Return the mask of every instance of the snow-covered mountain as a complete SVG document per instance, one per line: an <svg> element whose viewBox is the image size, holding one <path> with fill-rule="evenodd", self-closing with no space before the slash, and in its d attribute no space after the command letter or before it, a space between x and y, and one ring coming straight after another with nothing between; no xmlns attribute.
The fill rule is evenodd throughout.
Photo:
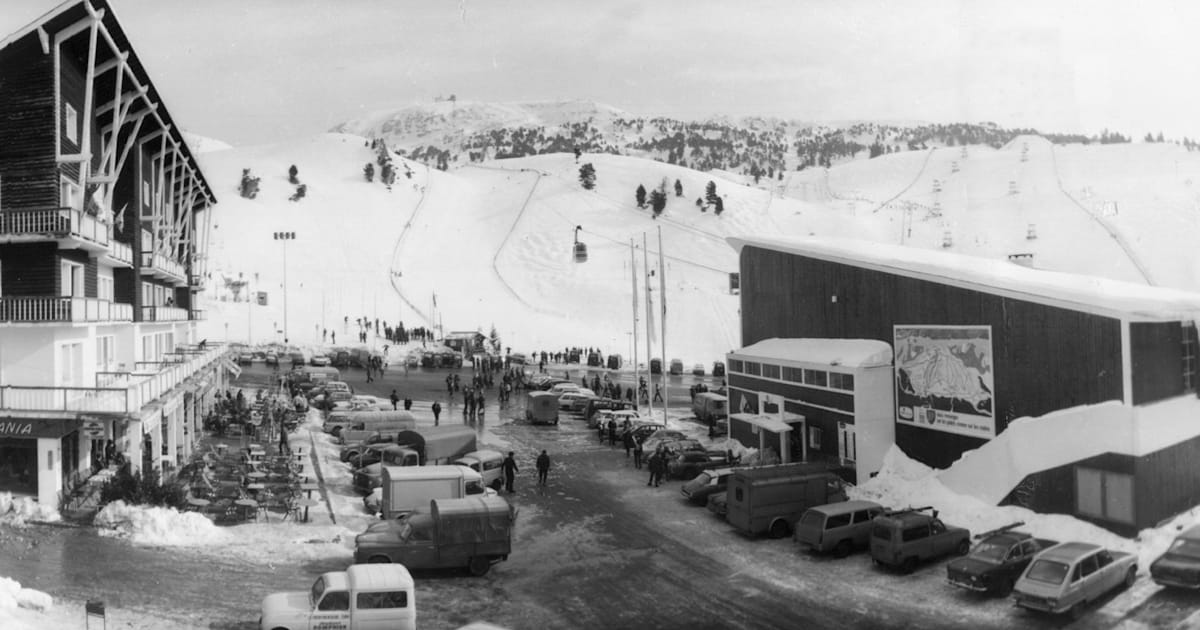
<svg viewBox="0 0 1200 630"><path fill-rule="evenodd" d="M1171 144L1053 145L1041 137L1021 137L1000 148L973 146L902 152L826 168L787 173L783 181L725 177L646 159L604 154L551 154L479 163L440 171L396 158L400 175L391 189L363 177L363 167L377 157L365 138L347 134L327 134L284 144L201 153L199 158L221 201L213 211L210 248L207 334L214 338L282 340L285 246L287 259L287 326L292 342L315 343L324 327L348 342L355 317L456 330L495 330L515 352L586 345L629 356L633 332L631 284L638 280L640 356L645 354L643 234L648 238L650 268L657 267L657 229L661 227L666 268L666 355L690 363L710 363L741 344L737 296L730 295L728 273L737 271L737 260L725 237L752 234L847 237L1004 259L1017 253L1037 267L1200 291L1200 263L1195 245L1200 234L1200 155ZM221 301L225 279L240 277L254 290L268 292L267 307ZM639 184L650 190L666 181L669 201L660 219L636 206L634 192ZM260 195L250 201L235 192L243 168L262 178ZM695 204L710 180L725 201L719 217ZM296 202L286 172L295 163L308 194ZM583 190L577 177L582 163L595 165L596 190ZM588 262L576 263L572 256L576 231L588 250ZM656 338L661 294L656 275L651 282ZM275 241L276 231L295 231L295 241ZM673 194L678 179L684 195Z"/></svg>

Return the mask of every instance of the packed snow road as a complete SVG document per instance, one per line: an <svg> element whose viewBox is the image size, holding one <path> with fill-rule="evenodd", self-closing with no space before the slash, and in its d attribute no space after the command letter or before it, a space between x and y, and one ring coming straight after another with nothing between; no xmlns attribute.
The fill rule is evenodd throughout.
<svg viewBox="0 0 1200 630"><path fill-rule="evenodd" d="M735 532L725 521L683 501L678 480L648 488L647 471L635 469L623 449L602 445L581 420L566 418L557 426L532 426L511 420L519 410L490 405L487 412L493 447L515 451L521 469L511 501L520 509L512 556L480 579L458 571L416 572L419 627L450 630L479 619L510 628L1051 628L1068 626L1067 620L1019 612L1005 598L978 597L946 585L944 563L931 563L906 576L875 568L864 553L840 560L802 553L790 539L750 539ZM59 606L80 610L76 627L83 628L82 601L106 600L112 627L254 629L262 596L273 591L306 589L321 572L344 569L351 561L352 531L335 546L326 539L280 539L277 560L269 551L249 554L221 548L149 547L97 534L92 528L38 525L0 528L0 573L54 596ZM1071 627L1088 628L1193 627L1200 599L1159 589L1143 576L1133 588L1104 602ZM446 371L416 371L372 384L385 393L396 385L416 392L436 388ZM554 461L546 488L536 486L532 459L545 448ZM295 552L296 545L333 550L319 553Z"/></svg>

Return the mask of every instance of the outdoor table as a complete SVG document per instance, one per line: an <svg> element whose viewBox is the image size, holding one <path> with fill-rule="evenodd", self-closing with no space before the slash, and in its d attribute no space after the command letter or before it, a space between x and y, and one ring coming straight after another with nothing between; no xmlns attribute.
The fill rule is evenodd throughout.
<svg viewBox="0 0 1200 630"><path fill-rule="evenodd" d="M266 478L267 473L258 471L253 471L246 474L247 477L253 479L257 480Z"/></svg>
<svg viewBox="0 0 1200 630"><path fill-rule="evenodd" d="M309 498L296 500L296 505L304 508L303 522L307 523L309 519L309 508L318 505L319 501Z"/></svg>
<svg viewBox="0 0 1200 630"><path fill-rule="evenodd" d="M307 492L307 498L311 499L311 495L312 491L319 489L319 484L312 482L306 482L299 484L299 489Z"/></svg>
<svg viewBox="0 0 1200 630"><path fill-rule="evenodd" d="M189 497L187 503L197 511L201 511L201 510L211 504L209 500L195 497Z"/></svg>
<svg viewBox="0 0 1200 630"><path fill-rule="evenodd" d="M258 502L252 499L239 499L233 502L240 507L247 516L258 508Z"/></svg>
<svg viewBox="0 0 1200 630"><path fill-rule="evenodd" d="M264 490L266 487L266 485L262 483L251 483L246 486L247 490L256 492L260 490Z"/></svg>

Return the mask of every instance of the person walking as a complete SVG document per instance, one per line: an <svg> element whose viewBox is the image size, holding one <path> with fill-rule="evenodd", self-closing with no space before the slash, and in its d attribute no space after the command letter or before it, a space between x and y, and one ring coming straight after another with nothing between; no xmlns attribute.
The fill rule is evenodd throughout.
<svg viewBox="0 0 1200 630"><path fill-rule="evenodd" d="M398 410L398 404L400 399L396 389L393 389L390 396L390 399L393 406L393 410Z"/></svg>
<svg viewBox="0 0 1200 630"><path fill-rule="evenodd" d="M629 458L631 451L634 447L636 441L631 430L627 429L623 433L623 443L625 450L626 457Z"/></svg>
<svg viewBox="0 0 1200 630"><path fill-rule="evenodd" d="M509 451L508 455L504 460L502 464L502 468L505 479L505 489L510 494L514 493L514 488L515 474L519 471L515 461L513 451Z"/></svg>
<svg viewBox="0 0 1200 630"><path fill-rule="evenodd" d="M634 462L635 468L640 470L642 467L643 453L642 440L635 438L633 450Z"/></svg>
<svg viewBox="0 0 1200 630"><path fill-rule="evenodd" d="M608 423L608 437L610 446L615 446L616 439L617 435L617 425L615 419L610 419Z"/></svg>
<svg viewBox="0 0 1200 630"><path fill-rule="evenodd" d="M537 459L536 464L538 476L538 484L542 486L546 486L548 473L550 466L550 459L546 450L543 450Z"/></svg>
<svg viewBox="0 0 1200 630"><path fill-rule="evenodd" d="M432 406L431 409L435 419L435 427L438 423L440 414L442 408L439 402L435 401Z"/></svg>
<svg viewBox="0 0 1200 630"><path fill-rule="evenodd" d="M649 471L649 478L646 486L657 486L657 469L658 463L661 459L659 450L652 454L647 461L647 467Z"/></svg>
<svg viewBox="0 0 1200 630"><path fill-rule="evenodd" d="M413 400L409 397L406 396L404 399L404 411L410 411L413 405Z"/></svg>
<svg viewBox="0 0 1200 630"><path fill-rule="evenodd" d="M659 486L665 476L666 464L666 454L660 445L656 450L655 454L651 458L651 469L655 487Z"/></svg>

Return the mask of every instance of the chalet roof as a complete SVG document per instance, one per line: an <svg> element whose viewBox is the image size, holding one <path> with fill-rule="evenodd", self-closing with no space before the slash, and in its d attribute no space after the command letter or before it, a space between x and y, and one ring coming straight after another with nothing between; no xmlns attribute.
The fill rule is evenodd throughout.
<svg viewBox="0 0 1200 630"><path fill-rule="evenodd" d="M891 366L894 352L888 343L877 340L855 339L775 338L770 338L734 351L731 355L735 356L808 363L856 368Z"/></svg>
<svg viewBox="0 0 1200 630"><path fill-rule="evenodd" d="M1136 321L1193 321L1200 318L1200 293L1113 280L1099 277L1029 268L1006 261L867 241L829 238L785 238L746 236L728 238L727 242L740 253L746 245L855 267L868 269L1071 310Z"/></svg>
<svg viewBox="0 0 1200 630"><path fill-rule="evenodd" d="M174 122L162 97L158 92L116 15L110 0L66 0L25 26L0 40L0 51L28 37L41 37L43 31L52 41L55 32L89 16L93 12L103 12L102 23L116 47L128 53L127 63L139 82L148 89L146 97L150 102L158 104L157 115L165 125L170 125L169 134L191 166L209 204L216 203L216 198L211 187L205 178L178 125ZM104 52L104 46L97 46L97 53ZM102 57L97 57L97 64L106 60Z"/></svg>

